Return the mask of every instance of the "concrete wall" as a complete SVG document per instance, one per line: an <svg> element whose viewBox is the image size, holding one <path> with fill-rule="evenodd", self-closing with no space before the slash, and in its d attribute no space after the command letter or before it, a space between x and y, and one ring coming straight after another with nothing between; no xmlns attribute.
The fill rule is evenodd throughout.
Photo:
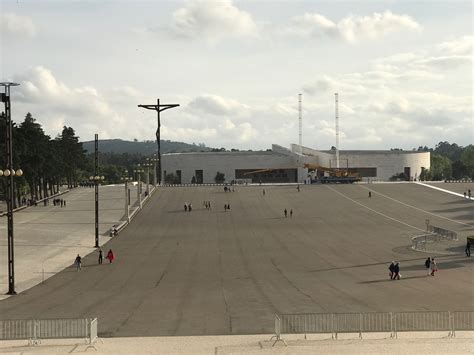
<svg viewBox="0 0 474 355"><path fill-rule="evenodd" d="M335 167L335 153L328 151L320 151L292 144L291 150L277 145L272 145L272 151L240 152L214 152L192 153L174 153L162 155L163 162L162 171L169 173L176 173L176 170L181 170L182 178L181 183L190 183L197 170L203 170L203 183L213 183L217 172L225 173L225 179L227 183L235 178L235 169L291 168L298 168L298 181L302 184L308 172L303 167L304 163L311 163L329 167ZM377 168L377 174L375 179L386 181L396 174L403 173L406 166L411 168L411 179L419 178L422 167L430 169L430 152L392 151L340 151L340 167L346 167L348 159L349 168Z"/></svg>
<svg viewBox="0 0 474 355"><path fill-rule="evenodd" d="M377 168L377 180L388 180L395 174L403 173L405 167L411 167L411 180L420 176L422 167L429 169L430 167L430 153L428 152L388 151L340 151L340 159L348 159L349 163L349 167L372 167ZM341 162L341 166L345 166L346 162Z"/></svg>
<svg viewBox="0 0 474 355"><path fill-rule="evenodd" d="M182 183L191 183L192 178L195 174L195 170L203 170L203 183L213 183L217 172L225 173L225 179L227 183L235 178L235 169L251 169L280 168L296 168L297 166L292 156L282 154L270 151L259 151L257 152L223 152L189 153L177 153L165 154L162 156L163 162L162 171L168 173L176 173L176 170L181 170L182 178ZM306 176L298 177L300 180Z"/></svg>

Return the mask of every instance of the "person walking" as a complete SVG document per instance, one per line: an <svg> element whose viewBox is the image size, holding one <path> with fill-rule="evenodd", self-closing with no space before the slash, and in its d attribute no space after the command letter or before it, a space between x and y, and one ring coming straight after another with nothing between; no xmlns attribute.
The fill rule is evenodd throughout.
<svg viewBox="0 0 474 355"><path fill-rule="evenodd" d="M394 279L400 280L401 275L400 272L400 266L398 262L396 262L394 268L394 274L393 279L396 280Z"/></svg>
<svg viewBox="0 0 474 355"><path fill-rule="evenodd" d="M285 207L284 212L285 219L287 216L287 210Z"/></svg>
<svg viewBox="0 0 474 355"><path fill-rule="evenodd" d="M427 276L431 275L430 274L430 269L431 259L429 256L425 261L425 266L427 269Z"/></svg>
<svg viewBox="0 0 474 355"><path fill-rule="evenodd" d="M76 258L75 257L75 261L76 271L77 271L81 270L82 259L79 254L78 254Z"/></svg>
<svg viewBox="0 0 474 355"><path fill-rule="evenodd" d="M368 197L371 198L372 194L371 195L371 191L369 191Z"/></svg>
<svg viewBox="0 0 474 355"><path fill-rule="evenodd" d="M292 218L293 212L291 208L290 211L290 218Z"/></svg>
<svg viewBox="0 0 474 355"><path fill-rule="evenodd" d="M471 243L469 239L468 238L466 245L465 252L467 257L470 257L471 255Z"/></svg>
<svg viewBox="0 0 474 355"><path fill-rule="evenodd" d="M103 253L101 248L99 248L98 264L102 264L103 262Z"/></svg>
<svg viewBox="0 0 474 355"><path fill-rule="evenodd" d="M436 262L434 258L431 258L430 264L430 268L431 272L430 274L431 276L435 276L435 272L439 271L438 270L438 268Z"/></svg>
<svg viewBox="0 0 474 355"><path fill-rule="evenodd" d="M188 208L187 204L185 202L184 207L185 212L187 212Z"/></svg>
<svg viewBox="0 0 474 355"><path fill-rule="evenodd" d="M395 267L395 263L393 260L389 267L388 270L389 268L389 273L390 279L393 279L394 277Z"/></svg>
<svg viewBox="0 0 474 355"><path fill-rule="evenodd" d="M106 257L109 261L109 263L112 263L115 258L112 250L110 248L109 250Z"/></svg>
<svg viewBox="0 0 474 355"><path fill-rule="evenodd" d="M265 189L263 189L263 190L262 193L263 191L263 196L265 196Z"/></svg>

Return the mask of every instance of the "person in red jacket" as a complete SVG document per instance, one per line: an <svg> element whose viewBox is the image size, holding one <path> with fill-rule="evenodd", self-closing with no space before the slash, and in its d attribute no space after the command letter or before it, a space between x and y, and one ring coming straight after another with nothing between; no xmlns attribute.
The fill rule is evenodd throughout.
<svg viewBox="0 0 474 355"><path fill-rule="evenodd" d="M109 263L113 263L112 262L114 259L114 255L111 249L109 249L109 250L106 257L109 261Z"/></svg>

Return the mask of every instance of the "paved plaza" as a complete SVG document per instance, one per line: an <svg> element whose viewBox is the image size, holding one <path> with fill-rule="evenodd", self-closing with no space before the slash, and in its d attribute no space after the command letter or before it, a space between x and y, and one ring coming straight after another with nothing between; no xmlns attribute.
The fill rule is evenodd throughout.
<svg viewBox="0 0 474 355"><path fill-rule="evenodd" d="M22 292L43 281L72 264L77 254L84 256L94 251L95 237L94 188L77 188L57 197L67 202L64 207L54 206L52 201L46 206L41 202L36 206L32 206L14 213L15 286L16 292ZM100 245L110 240L108 232L113 225L118 223L125 213L124 199L125 195L124 186L99 186L100 205L99 224ZM0 252L2 263L0 270L0 299L8 297L4 294L8 291L7 247L6 216L0 218ZM136 187L130 185L131 192L130 197L132 209L137 200Z"/></svg>
<svg viewBox="0 0 474 355"><path fill-rule="evenodd" d="M427 255L410 249L412 235L423 233L428 218L431 224L458 232L462 236L473 232L474 224L474 202L415 184L358 184L352 185L301 186L300 192L293 186L238 186L235 192L224 192L222 186L159 188L129 226L104 246L104 250L113 249L117 259L111 264L98 265L95 251L83 259L83 269L79 272L69 267L37 286L0 302L1 319L84 317L98 317L100 337L126 337L184 335L264 334L273 332L273 313L451 310L474 310L472 259L466 258L461 251L458 255L438 255L439 274L427 278L423 263ZM393 260L400 261L402 280L394 281L389 280L387 266ZM104 216L103 232L116 218ZM193 212L184 212L184 203L193 203ZM293 216L284 218L283 210L293 210ZM203 207L203 201L211 201L211 211ZM73 215L79 217L81 209L78 205ZM82 221L90 225L93 215ZM230 210L224 211L224 204L230 204ZM74 204L68 202L68 208L74 209ZM373 197L367 197L370 188Z"/></svg>

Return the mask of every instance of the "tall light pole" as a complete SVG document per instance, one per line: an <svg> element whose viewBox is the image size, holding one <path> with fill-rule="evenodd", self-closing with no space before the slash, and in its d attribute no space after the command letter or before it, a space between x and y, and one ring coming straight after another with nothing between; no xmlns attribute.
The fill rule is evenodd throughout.
<svg viewBox="0 0 474 355"><path fill-rule="evenodd" d="M154 153L153 158L149 158L149 161L152 162L153 162L153 184L156 188L157 182L157 175L156 171L158 159L157 157L157 153Z"/></svg>
<svg viewBox="0 0 474 355"><path fill-rule="evenodd" d="M137 173L137 197L140 210L142 208L141 189L141 178L140 174L144 171L141 169L140 168L140 164L137 164L137 169L134 169L133 171L136 175Z"/></svg>
<svg viewBox="0 0 474 355"><path fill-rule="evenodd" d="M99 183L105 179L104 176L99 176L99 160L98 153L99 155L98 146L98 134L95 134L95 166L94 171L95 175L89 177L89 180L94 183L95 191L95 246L97 249L100 245L99 244Z"/></svg>
<svg viewBox="0 0 474 355"><path fill-rule="evenodd" d="M1 93L1 101L4 103L5 109L3 116L6 120L6 156L7 170L5 170L7 179L7 199L8 241L8 275L9 289L7 294L12 295L16 294L15 290L14 273L14 242L13 219L14 187L14 183L13 178L16 173L13 168L13 134L11 115L10 86L19 86L20 84L12 82L1 82L0 86L4 87L4 93Z"/></svg>
<svg viewBox="0 0 474 355"><path fill-rule="evenodd" d="M124 181L125 193L124 199L125 203L125 215L127 219L127 222L130 222L130 207L129 209L130 203L130 197L128 187L128 182L132 180L133 179L128 176L128 170L125 170L121 180Z"/></svg>
<svg viewBox="0 0 474 355"><path fill-rule="evenodd" d="M147 162L142 166L146 167L146 186L146 195L149 196L149 183L150 183L149 179L150 167L152 167L153 166L150 161L148 157L147 160Z"/></svg>
<svg viewBox="0 0 474 355"><path fill-rule="evenodd" d="M161 154L160 139L160 129L161 125L160 118L160 112L161 112L168 109L174 108L180 106L179 104L160 104L160 100L158 97L156 105L138 105L138 107L157 111L157 129L156 133L157 145L158 151L157 149L158 157L158 173L157 171L158 179L158 184L162 185L161 184L162 178Z"/></svg>

